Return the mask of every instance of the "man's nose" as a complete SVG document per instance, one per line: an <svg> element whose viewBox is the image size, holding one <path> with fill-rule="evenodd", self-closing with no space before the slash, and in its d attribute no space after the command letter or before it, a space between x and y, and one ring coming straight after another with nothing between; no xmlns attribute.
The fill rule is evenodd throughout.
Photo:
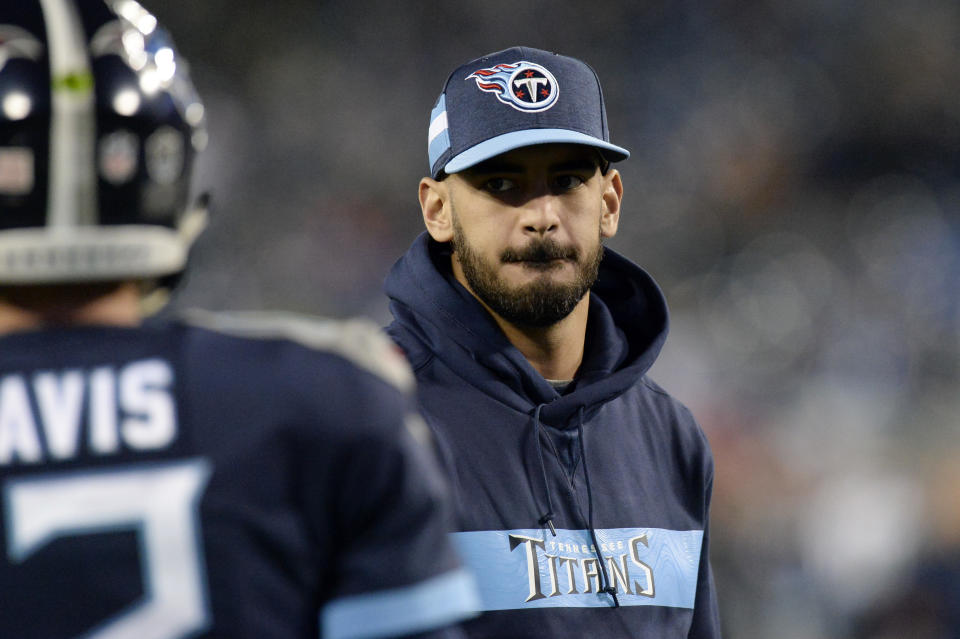
<svg viewBox="0 0 960 639"><path fill-rule="evenodd" d="M555 195L548 193L543 193L526 201L522 207L521 220L526 233L532 235L546 236L556 231L559 227L559 204Z"/></svg>

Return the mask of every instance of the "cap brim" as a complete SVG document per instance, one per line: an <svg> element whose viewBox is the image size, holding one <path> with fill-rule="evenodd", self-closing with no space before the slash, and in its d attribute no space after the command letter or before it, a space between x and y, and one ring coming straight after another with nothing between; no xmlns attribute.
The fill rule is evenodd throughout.
<svg viewBox="0 0 960 639"><path fill-rule="evenodd" d="M453 157L441 170L449 174L458 172L501 154L519 148L534 145L552 143L562 143L586 145L600 149L609 161L620 161L628 158L630 154L626 149L583 133L565 129L528 129L503 134L480 143Z"/></svg>

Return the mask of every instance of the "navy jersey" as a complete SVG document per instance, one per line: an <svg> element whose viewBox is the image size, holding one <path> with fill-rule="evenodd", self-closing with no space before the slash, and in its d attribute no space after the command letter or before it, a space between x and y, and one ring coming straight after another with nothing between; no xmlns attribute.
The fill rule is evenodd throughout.
<svg viewBox="0 0 960 639"><path fill-rule="evenodd" d="M326 323L290 318L265 323L248 317L203 315L192 320L138 328L77 327L0 336L0 638L109 639L382 637L424 632L453 622L471 607L470 584L448 544L445 492L425 447L415 439L425 431L408 408L409 371L371 327L354 323Z"/></svg>

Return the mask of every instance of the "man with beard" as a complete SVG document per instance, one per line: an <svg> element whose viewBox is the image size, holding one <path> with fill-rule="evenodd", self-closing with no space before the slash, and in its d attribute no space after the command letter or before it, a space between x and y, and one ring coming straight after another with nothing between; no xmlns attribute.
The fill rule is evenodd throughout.
<svg viewBox="0 0 960 639"><path fill-rule="evenodd" d="M469 62L451 73L432 113L428 139L431 174L420 182L419 197L426 230L393 268L385 283L395 320L388 330L414 364L422 409L441 446L456 495L458 522L453 538L480 585L483 615L465 625L471 637L603 637L712 638L720 636L716 599L708 556L708 514L714 468L707 441L688 410L645 376L667 336L667 311L661 291L643 270L601 244L618 230L623 189L620 175L609 163L628 158L628 151L610 143L601 89L593 69L578 60L530 48L512 48Z"/></svg>

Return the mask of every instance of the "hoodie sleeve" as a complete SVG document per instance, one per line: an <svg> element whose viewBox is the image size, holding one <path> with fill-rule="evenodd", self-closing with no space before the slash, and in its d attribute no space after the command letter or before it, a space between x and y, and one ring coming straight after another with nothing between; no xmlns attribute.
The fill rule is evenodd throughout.
<svg viewBox="0 0 960 639"><path fill-rule="evenodd" d="M705 490L705 514L704 533L699 568L693 619L687 639L719 639L721 635L721 630L716 590L712 569L709 559L709 509L712 495L713 481L713 463L708 451L708 472Z"/></svg>

